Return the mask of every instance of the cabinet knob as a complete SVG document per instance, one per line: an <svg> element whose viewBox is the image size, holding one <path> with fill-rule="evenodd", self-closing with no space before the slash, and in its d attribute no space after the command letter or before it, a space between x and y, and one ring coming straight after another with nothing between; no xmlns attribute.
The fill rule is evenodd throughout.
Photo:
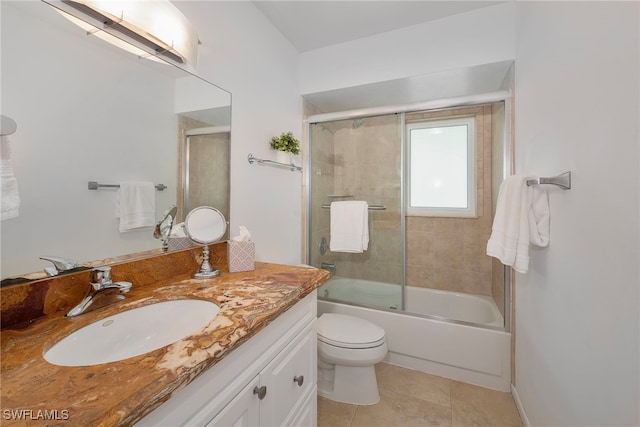
<svg viewBox="0 0 640 427"><path fill-rule="evenodd" d="M253 390L253 394L257 394L259 399L259 400L263 400L266 395L267 391L267 387L266 386L262 386L260 387L256 386Z"/></svg>
<svg viewBox="0 0 640 427"><path fill-rule="evenodd" d="M304 381L304 376L302 375L298 376L295 376L292 380L298 384L298 386L302 386Z"/></svg>

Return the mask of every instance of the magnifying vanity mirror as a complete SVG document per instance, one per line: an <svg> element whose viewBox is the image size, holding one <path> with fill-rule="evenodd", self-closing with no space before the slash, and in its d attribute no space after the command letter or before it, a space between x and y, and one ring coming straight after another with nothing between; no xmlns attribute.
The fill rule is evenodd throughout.
<svg viewBox="0 0 640 427"><path fill-rule="evenodd" d="M214 277L219 275L220 271L212 268L209 262L209 250L208 245L219 241L225 234L227 227L227 223L223 214L215 208L208 206L201 206L190 211L185 220L185 229L189 238L195 242L203 244L203 260L200 269L194 273L193 277L197 279L205 279Z"/></svg>
<svg viewBox="0 0 640 427"><path fill-rule="evenodd" d="M167 252L169 247L169 241L172 229L175 222L177 211L176 205L172 206L164 212L161 219L157 223L153 234L154 238L162 240L162 246L163 252Z"/></svg>

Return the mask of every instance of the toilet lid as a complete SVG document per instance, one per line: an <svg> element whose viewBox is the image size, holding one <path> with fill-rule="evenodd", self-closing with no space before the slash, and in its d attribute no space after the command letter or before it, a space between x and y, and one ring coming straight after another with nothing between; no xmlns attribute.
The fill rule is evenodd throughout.
<svg viewBox="0 0 640 427"><path fill-rule="evenodd" d="M317 327L317 334L319 340L328 344L340 347L349 348L369 348L378 346L383 344L385 339L385 330L369 321L354 316L331 313L325 313L318 318Z"/></svg>

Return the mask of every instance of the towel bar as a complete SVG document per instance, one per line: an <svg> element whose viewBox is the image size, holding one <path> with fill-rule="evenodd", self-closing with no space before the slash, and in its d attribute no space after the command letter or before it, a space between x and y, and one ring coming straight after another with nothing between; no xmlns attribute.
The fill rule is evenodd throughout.
<svg viewBox="0 0 640 427"><path fill-rule="evenodd" d="M552 177L539 177L541 178L527 180L527 186L542 184L548 184L555 185L565 190L571 189L571 171Z"/></svg>
<svg viewBox="0 0 640 427"><path fill-rule="evenodd" d="M368 210L385 210L387 209L386 206L382 205L369 205L368 208ZM323 204L325 205L321 205L321 208L326 209L330 209L330 205L328 204Z"/></svg>
<svg viewBox="0 0 640 427"><path fill-rule="evenodd" d="M268 165L279 167L284 167L288 168L292 171L302 171L302 167L291 163L290 164L286 163L282 163L270 160L262 159L255 157L253 153L249 153L247 157L248 162L251 164L255 162Z"/></svg>
<svg viewBox="0 0 640 427"><path fill-rule="evenodd" d="M118 188L121 186L118 184L99 184L98 182L94 181L89 181L88 184L88 189L91 190L96 190L103 187L108 188ZM168 188L166 185L162 184L158 184L154 186L158 191L162 191L167 188Z"/></svg>

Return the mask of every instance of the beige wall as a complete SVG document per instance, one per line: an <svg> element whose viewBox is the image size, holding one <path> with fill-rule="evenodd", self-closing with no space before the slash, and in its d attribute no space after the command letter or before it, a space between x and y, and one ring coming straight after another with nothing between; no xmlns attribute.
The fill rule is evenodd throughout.
<svg viewBox="0 0 640 427"><path fill-rule="evenodd" d="M349 120L313 125L311 154L313 166L311 172L313 184L312 193L312 234L311 238L312 264L318 267L322 261L335 264L339 275L399 284L401 280L400 213L400 123L397 114L365 118L359 127L359 121ZM385 205L387 210L379 211L371 210L369 216L369 226L370 240L368 250L361 254L334 253L329 251L323 256L319 255L318 246L322 238L330 239L329 225L330 211L319 206L340 200L365 200L371 205ZM339 195L352 197L329 197Z"/></svg>
<svg viewBox="0 0 640 427"><path fill-rule="evenodd" d="M407 122L443 118L476 116L477 198L477 218L446 218L417 216L407 217L407 285L484 295L492 295L492 278L493 274L492 259L485 254L486 244L490 234L492 221L492 125L492 106L488 105L470 108L452 109L436 112L407 114Z"/></svg>

